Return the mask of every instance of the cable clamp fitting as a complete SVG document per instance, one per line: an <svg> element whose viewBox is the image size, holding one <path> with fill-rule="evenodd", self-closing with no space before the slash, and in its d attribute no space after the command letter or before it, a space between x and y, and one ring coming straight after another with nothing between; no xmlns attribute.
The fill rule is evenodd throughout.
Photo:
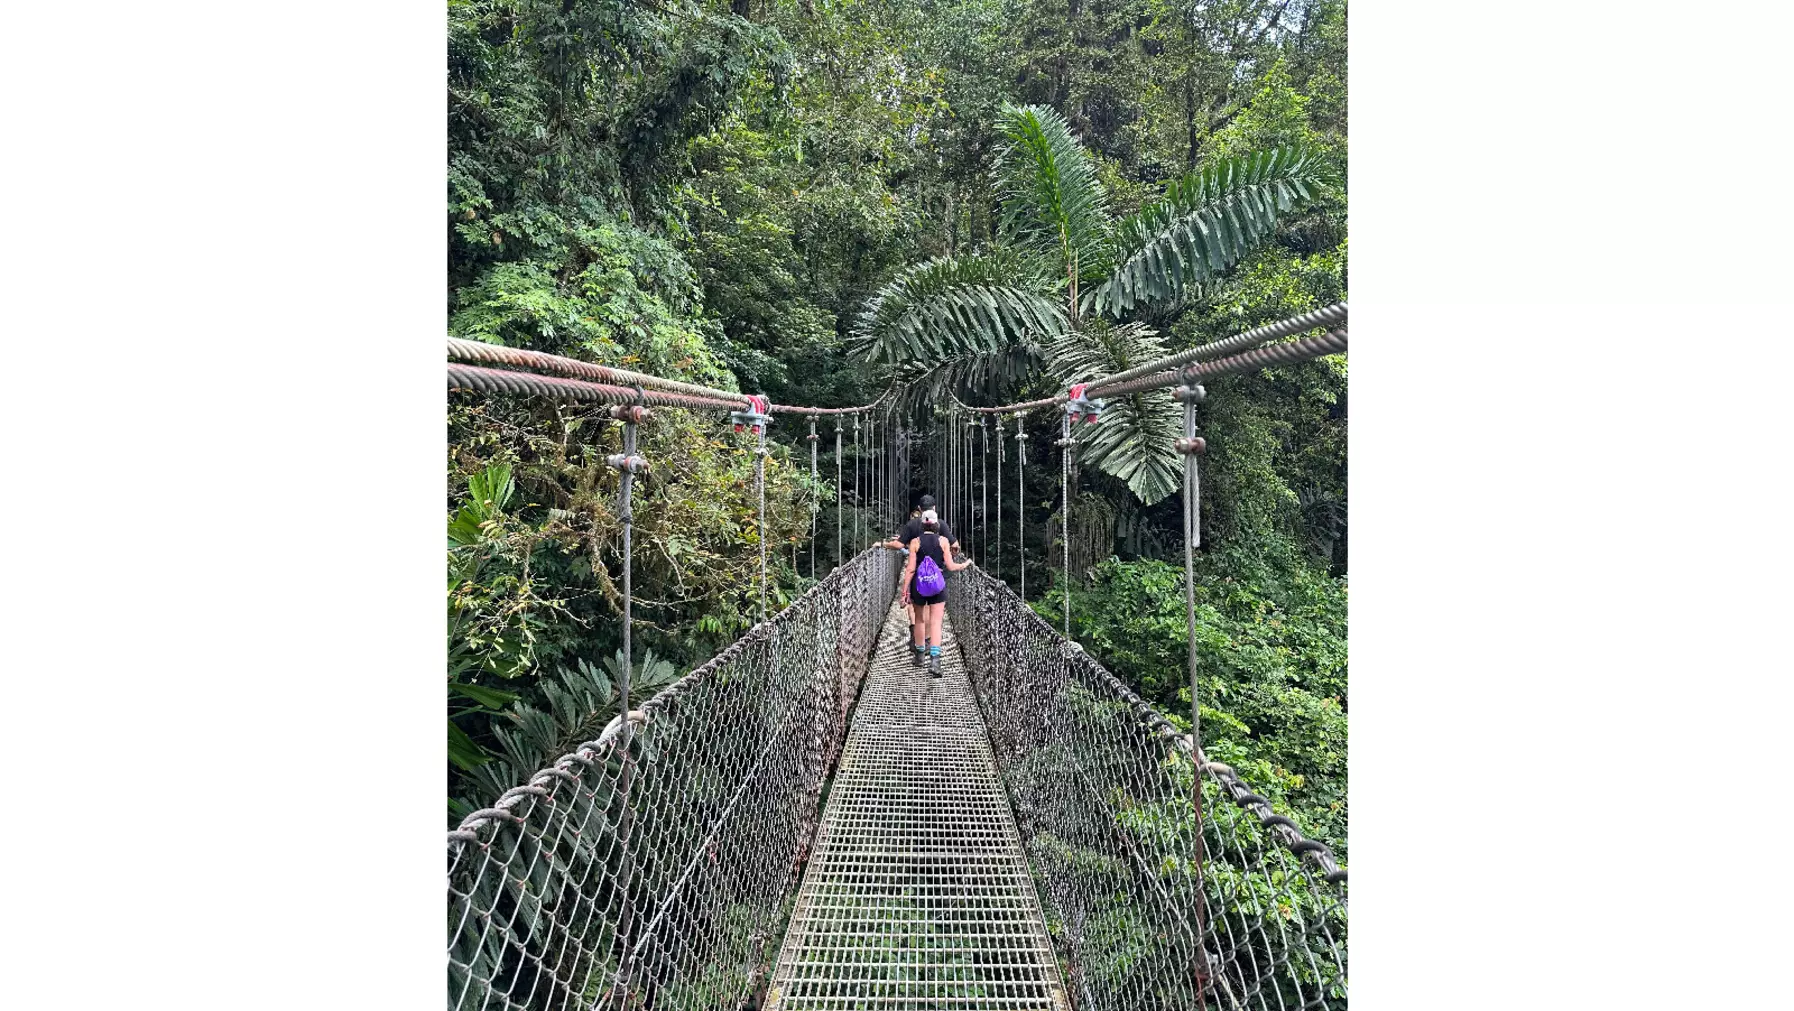
<svg viewBox="0 0 1794 1011"><path fill-rule="evenodd" d="M1200 455L1206 453L1206 440L1200 436L1190 438L1179 438L1175 444L1176 452L1181 455Z"/></svg>
<svg viewBox="0 0 1794 1011"><path fill-rule="evenodd" d="M640 423L650 420L653 416L652 410L646 406L636 405L615 405L608 409L608 416L613 420L634 423Z"/></svg>
<svg viewBox="0 0 1794 1011"><path fill-rule="evenodd" d="M1085 393L1089 383L1073 385L1068 392L1066 411L1074 424L1081 417L1086 424L1093 424L1098 420L1104 407L1104 402L1099 399L1090 399Z"/></svg>
<svg viewBox="0 0 1794 1011"><path fill-rule="evenodd" d="M631 474L640 474L645 472L650 468L648 463L642 456L619 454L609 454L606 459L609 466Z"/></svg>
<svg viewBox="0 0 1794 1011"><path fill-rule="evenodd" d="M734 431L739 434L745 430L752 430L756 435L763 434L766 426L771 423L770 404L765 396L749 395L750 407L747 411L733 411L730 416Z"/></svg>
<svg viewBox="0 0 1794 1011"><path fill-rule="evenodd" d="M1192 384L1181 386L1173 390L1173 398L1179 402L1199 404L1206 401L1206 389L1199 384Z"/></svg>

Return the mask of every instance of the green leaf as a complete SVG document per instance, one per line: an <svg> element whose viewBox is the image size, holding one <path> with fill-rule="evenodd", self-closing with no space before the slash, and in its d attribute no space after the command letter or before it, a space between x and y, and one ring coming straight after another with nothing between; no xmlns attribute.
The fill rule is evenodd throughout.
<svg viewBox="0 0 1794 1011"><path fill-rule="evenodd" d="M492 756L471 739L466 733L450 719L447 723L448 731L448 757L450 762L463 771L471 771L492 760Z"/></svg>
<svg viewBox="0 0 1794 1011"><path fill-rule="evenodd" d="M856 319L851 351L866 360L897 365L914 364L925 369L945 360L970 355L1002 355L1024 344L1032 331L1035 340L1064 331L1065 314L1056 301L1042 294L1043 282L1022 258L1001 251L972 257L931 259L909 266L879 289Z"/></svg>
<svg viewBox="0 0 1794 1011"><path fill-rule="evenodd" d="M1282 148L1219 160L1172 183L1163 198L1114 225L1114 264L1105 278L1091 289L1086 301L1098 311L1117 316L1141 305L1178 300L1188 288L1212 281L1272 235L1282 215L1316 198L1327 177L1318 158L1301 148Z"/></svg>
<svg viewBox="0 0 1794 1011"><path fill-rule="evenodd" d="M1053 263L1056 276L1063 276L1075 261L1080 279L1097 280L1107 274L1110 264L1110 226L1105 189L1098 179L1093 161L1073 135L1067 122L1051 106L1004 106L998 126L1009 144L999 153L999 185L1002 196L1002 224L1006 241Z"/></svg>
<svg viewBox="0 0 1794 1011"><path fill-rule="evenodd" d="M503 463L490 465L482 472L470 476L468 480L469 501L462 506L451 520L448 527L448 538L455 545L468 546L480 543L486 539L484 524L497 519L514 495L514 483L510 467Z"/></svg>
<svg viewBox="0 0 1794 1011"><path fill-rule="evenodd" d="M450 681L448 685L449 692L466 697L490 709L499 709L519 699L519 695L495 689L460 682Z"/></svg>
<svg viewBox="0 0 1794 1011"><path fill-rule="evenodd" d="M1161 390L1108 401L1097 423L1074 428L1079 460L1125 482L1133 494L1147 505L1161 500L1181 486L1181 468L1175 452L1175 441L1181 434L1181 406ZM1121 371L1164 356L1168 350L1152 329L1138 322L1112 326L1099 318L1089 320L1077 331L1063 335L1047 347L1048 367L1062 387Z"/></svg>

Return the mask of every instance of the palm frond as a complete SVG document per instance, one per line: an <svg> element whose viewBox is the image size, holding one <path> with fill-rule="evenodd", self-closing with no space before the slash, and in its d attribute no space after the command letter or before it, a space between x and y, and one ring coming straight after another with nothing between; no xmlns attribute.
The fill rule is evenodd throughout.
<svg viewBox="0 0 1794 1011"><path fill-rule="evenodd" d="M958 355L1001 352L1019 342L1023 333L1057 334L1065 328L1065 315L1055 301L1039 293L1040 282L1016 256L999 252L975 256L935 258L910 265L879 289L855 321L852 351L870 361L896 364L934 361Z"/></svg>
<svg viewBox="0 0 1794 1011"><path fill-rule="evenodd" d="M1122 397L1108 404L1098 423L1083 426L1078 433L1079 459L1125 482L1132 493L1144 504L1152 505L1180 488L1181 472L1174 445L1181 434L1181 407L1162 390Z"/></svg>
<svg viewBox="0 0 1794 1011"><path fill-rule="evenodd" d="M1178 489L1181 476L1174 443L1181 433L1181 407L1161 390L1109 400L1098 422L1081 425L1075 430L1079 460L1121 480L1141 502L1151 505ZM1066 386L1111 374L1165 356L1168 350L1155 331L1141 323L1114 325L1095 319L1079 330L1064 334L1047 346L1048 368Z"/></svg>
<svg viewBox="0 0 1794 1011"><path fill-rule="evenodd" d="M503 714L503 722L495 721L491 729L499 744L499 755L476 766L464 768L475 795L461 798L477 807L486 804L536 770L598 735L617 714L613 704L618 698L622 654L620 650L612 657L602 658L603 669L579 657L573 668L561 667L556 675L543 674L538 683L546 709L517 700ZM647 650L636 666L631 681L632 707L680 677L675 665Z"/></svg>
<svg viewBox="0 0 1794 1011"><path fill-rule="evenodd" d="M1064 385L1091 381L1168 355L1169 351L1155 330L1141 322L1118 324L1092 319L1076 330L1061 334L1043 344L1049 371Z"/></svg>
<svg viewBox="0 0 1794 1011"><path fill-rule="evenodd" d="M1030 377L1036 375L1044 350L1027 334L1019 342L1003 350L992 352L970 352L910 363L895 375L894 404L899 411L906 411L925 403L945 403L950 394L964 400L976 398L1000 403L1014 398Z"/></svg>
<svg viewBox="0 0 1794 1011"><path fill-rule="evenodd" d="M1171 184L1163 198L1116 224L1114 265L1105 280L1091 291L1089 301L1095 311L1118 315L1140 305L1179 297L1186 288L1215 278L1267 238L1285 214L1316 199L1327 176L1319 158L1303 148L1278 148L1220 160Z"/></svg>
<svg viewBox="0 0 1794 1011"><path fill-rule="evenodd" d="M1073 135L1067 122L1051 107L1006 105L1000 115L1000 129L1007 142L998 159L1003 231L1008 243L1052 260L1057 276L1064 277L1067 263L1076 263L1079 279L1098 280L1108 273L1110 262L1110 224L1106 194L1089 155Z"/></svg>

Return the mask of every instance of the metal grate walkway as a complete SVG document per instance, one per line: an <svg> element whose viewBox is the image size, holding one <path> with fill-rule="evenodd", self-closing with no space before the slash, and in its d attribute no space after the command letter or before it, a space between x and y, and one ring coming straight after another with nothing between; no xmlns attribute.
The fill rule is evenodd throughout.
<svg viewBox="0 0 1794 1011"><path fill-rule="evenodd" d="M1064 1009L1068 1007L1008 801L993 762L985 728L950 628L945 629L941 679L931 679L907 652L908 624L902 607L894 605L887 617L843 753L768 996L769 1011L812 1009Z"/></svg>

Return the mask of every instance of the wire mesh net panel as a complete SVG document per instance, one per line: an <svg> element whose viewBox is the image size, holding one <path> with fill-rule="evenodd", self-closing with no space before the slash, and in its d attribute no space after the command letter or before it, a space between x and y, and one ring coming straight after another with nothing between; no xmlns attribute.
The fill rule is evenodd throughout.
<svg viewBox="0 0 1794 1011"><path fill-rule="evenodd" d="M736 1006L750 995L769 959L814 828L823 780L844 735L845 717L895 590L894 555L873 549L838 568L788 607L620 721L462 823L447 840L449 1008L548 1009L608 1007L707 1008Z"/></svg>
<svg viewBox="0 0 1794 1011"><path fill-rule="evenodd" d="M899 606L891 611L830 792L817 842L784 942L768 998L771 1011L892 1008L1063 1009L1067 1006L1032 880L971 689L949 630L939 680L910 658L906 612Z"/></svg>
<svg viewBox="0 0 1794 1011"><path fill-rule="evenodd" d="M1302 838L1294 823L1273 813L1227 766L1210 762L1203 768L1201 849L1196 830L1189 739L1079 648L1058 635L1004 584L975 569L952 574L947 605L989 726L990 738L1077 1006L1088 1011L1169 1008L1337 1009L1346 1007L1346 878L1322 845Z"/></svg>

